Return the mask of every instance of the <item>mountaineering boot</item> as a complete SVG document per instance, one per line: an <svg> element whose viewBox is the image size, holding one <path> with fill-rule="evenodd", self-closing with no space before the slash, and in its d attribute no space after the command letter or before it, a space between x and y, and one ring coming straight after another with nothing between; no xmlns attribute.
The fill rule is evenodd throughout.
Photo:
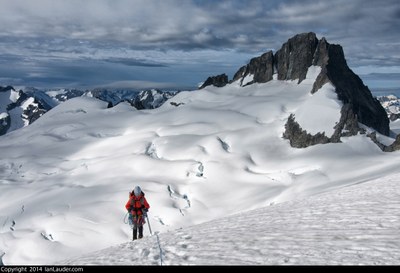
<svg viewBox="0 0 400 273"><path fill-rule="evenodd" d="M139 229L139 239L142 238L143 238L143 226L140 226Z"/></svg>
<svg viewBox="0 0 400 273"><path fill-rule="evenodd" d="M137 230L135 227L133 230L133 239L131 240L136 240L137 238Z"/></svg>

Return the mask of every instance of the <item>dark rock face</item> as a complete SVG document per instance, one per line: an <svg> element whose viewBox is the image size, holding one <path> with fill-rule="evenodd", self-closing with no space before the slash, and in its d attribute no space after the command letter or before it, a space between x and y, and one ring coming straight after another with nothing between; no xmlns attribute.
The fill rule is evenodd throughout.
<svg viewBox="0 0 400 273"><path fill-rule="evenodd" d="M241 84L242 86L254 83L262 83L267 82L273 79L273 75L276 69L278 80L293 80L298 79L298 83L305 79L308 69L308 67L312 65L314 58L314 54L318 44L318 40L315 33L307 33L299 34L288 40L274 55L272 51L267 52L258 57L253 58L248 64L240 68L235 74L232 81L241 80ZM254 75L253 81L243 84L243 79L249 75Z"/></svg>
<svg viewBox="0 0 400 273"><path fill-rule="evenodd" d="M400 133L398 136L397 134L396 140L390 145L385 147L384 151L387 152L391 152L400 150Z"/></svg>
<svg viewBox="0 0 400 273"><path fill-rule="evenodd" d="M298 83L304 80L306 76L308 68L312 65L313 61L314 54L318 44L318 40L315 33L310 32L310 33L299 34L291 38L287 42L283 44L281 49L276 52L275 56L278 75L278 80L293 80L298 79Z"/></svg>
<svg viewBox="0 0 400 273"><path fill-rule="evenodd" d="M294 114L291 114L288 119L287 123L285 125L285 131L282 138L289 139L291 146L297 148L306 148L306 147L318 144L323 144L331 142L330 138L329 138L323 133L317 133L316 135L312 135L303 130L300 126L295 120Z"/></svg>
<svg viewBox="0 0 400 273"><path fill-rule="evenodd" d="M367 137L369 137L383 152L387 147L387 146L383 144L378 141L376 136L376 132L373 132L367 135Z"/></svg>
<svg viewBox="0 0 400 273"><path fill-rule="evenodd" d="M14 89L12 86L8 86L4 87L0 86L0 92L6 92L11 90L15 90Z"/></svg>
<svg viewBox="0 0 400 273"><path fill-rule="evenodd" d="M239 69L235 74L232 81L235 82L233 81L241 80L241 82L240 82L242 85L243 80L248 73L246 74L248 66L249 65L245 65L240 68Z"/></svg>
<svg viewBox="0 0 400 273"><path fill-rule="evenodd" d="M9 116L5 117L4 114L8 115L8 111L9 111L14 108L15 108L16 103L14 102L9 103L8 99L7 102L0 101L0 114L2 114L2 109L6 111L6 112L3 113L3 117L0 120L0 135L5 134L1 132L7 132L7 131L10 126L10 118ZM11 86L5 86L7 87L0 86L0 93L9 93L5 95L9 97L10 97L11 92L15 92L15 89Z"/></svg>
<svg viewBox="0 0 400 273"><path fill-rule="evenodd" d="M262 83L267 82L273 79L274 70L276 69L278 80L294 80L298 79L298 84L305 79L308 69L312 65L314 58L314 54L318 44L318 40L315 33L307 33L299 34L290 39L277 51L275 55L270 51L265 53L258 57L251 59L250 63L240 68L235 74L233 78L233 81L241 80L241 84L242 86L254 83ZM254 75L253 81L243 84L243 79L249 75Z"/></svg>
<svg viewBox="0 0 400 273"><path fill-rule="evenodd" d="M270 51L265 53L258 57L251 59L249 64L240 68L235 74L232 81L240 80L240 84L243 86L251 84L256 82L259 83L264 83L272 80L274 71L274 57L272 51ZM247 83L243 84L243 80L249 75L253 75L253 80Z"/></svg>
<svg viewBox="0 0 400 273"><path fill-rule="evenodd" d="M0 136L6 134L9 129L11 124L11 120L9 115L5 116L7 117L0 118Z"/></svg>
<svg viewBox="0 0 400 273"><path fill-rule="evenodd" d="M220 75L209 77L207 79L202 85L199 89L202 89L208 86L212 85L218 87L222 87L229 83L228 78L229 77L225 74L222 74Z"/></svg>
<svg viewBox="0 0 400 273"><path fill-rule="evenodd" d="M352 105L350 104L344 104L341 110L341 115L340 120L336 126L334 127L335 131L331 138L331 142L340 142L340 137L347 137L351 136L356 135L359 133L365 134L365 130L359 127L357 118L353 111L352 110Z"/></svg>
<svg viewBox="0 0 400 273"><path fill-rule="evenodd" d="M318 44L314 55L313 64L321 67L321 73L318 75L316 80L313 85L311 92L313 94L321 88L322 86L330 81L327 75L327 69L326 65L327 65L329 59L328 50L329 45L324 37L318 42Z"/></svg>
<svg viewBox="0 0 400 273"><path fill-rule="evenodd" d="M400 118L400 114L398 112L397 114L391 113L389 118L391 122L392 121L395 121Z"/></svg>
<svg viewBox="0 0 400 273"><path fill-rule="evenodd" d="M373 97L368 87L364 85L361 79L349 68L345 59L342 47L339 45L332 45L326 42L327 41L323 38L319 41L313 62L314 65L320 65L322 69L315 82L312 91L313 94L326 83L331 82L334 86L339 99L345 104L349 104L352 111L357 118L359 122L373 128L382 134L389 135L389 121L386 112L378 100Z"/></svg>

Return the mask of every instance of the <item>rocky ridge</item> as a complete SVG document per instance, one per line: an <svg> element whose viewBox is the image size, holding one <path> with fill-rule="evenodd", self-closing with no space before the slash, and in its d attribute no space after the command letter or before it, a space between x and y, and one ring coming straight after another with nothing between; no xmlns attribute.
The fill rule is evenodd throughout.
<svg viewBox="0 0 400 273"><path fill-rule="evenodd" d="M318 66L322 68L309 93L314 94L323 86L328 83L332 84L338 99L342 102L341 117L334 128L334 133L327 137L323 131L315 135L311 135L301 128L301 124L298 124L293 113L288 118L283 135L293 147L302 148L317 144L332 143L340 142L342 137L354 135L366 132L359 124L363 124L386 136L390 134L389 120L385 111L380 102L373 97L368 87L364 85L362 81L348 66L344 55L343 48L339 45L328 43L325 38L318 39L315 33L311 32L296 35L288 40L274 55L271 50L258 57L251 59L249 63L238 70L230 83L237 81L241 86L245 86L256 83L264 83L272 80L275 73L278 80L296 80L300 84L306 77L309 67Z"/></svg>

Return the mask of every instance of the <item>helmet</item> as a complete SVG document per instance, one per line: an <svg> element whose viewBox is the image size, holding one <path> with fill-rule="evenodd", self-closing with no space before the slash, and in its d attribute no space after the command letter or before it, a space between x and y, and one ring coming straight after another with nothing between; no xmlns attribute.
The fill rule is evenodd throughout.
<svg viewBox="0 0 400 273"><path fill-rule="evenodd" d="M133 191L133 192L135 196L139 196L142 192L140 187L139 186L135 186L134 190Z"/></svg>

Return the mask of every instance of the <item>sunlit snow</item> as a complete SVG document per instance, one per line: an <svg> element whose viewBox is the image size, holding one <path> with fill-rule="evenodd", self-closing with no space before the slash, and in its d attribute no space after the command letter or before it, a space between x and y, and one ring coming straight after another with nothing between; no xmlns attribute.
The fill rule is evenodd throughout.
<svg viewBox="0 0 400 273"><path fill-rule="evenodd" d="M295 81L274 81L242 87L232 84L222 88L208 87L199 91L181 92L157 109L138 111L125 102L108 109L105 102L89 97L80 97L69 100L52 109L31 125L0 137L0 253L6 252L2 259L5 265L22 264L83 263L88 264L136 264L142 256L145 264L159 264L162 257L165 264L273 264L399 263L399 190L397 176L399 165L399 152L383 153L365 134L342 139L342 143L318 145L303 149L292 148L282 136L287 117L294 112L307 129L317 129L317 122L327 132L339 117L340 105L328 85L311 96L312 78L299 84ZM157 235L150 236L146 224L144 240L131 243L131 231L125 222L127 194L136 184L141 186L151 207L149 212L151 227ZM322 115L321 107L329 108Z"/></svg>

